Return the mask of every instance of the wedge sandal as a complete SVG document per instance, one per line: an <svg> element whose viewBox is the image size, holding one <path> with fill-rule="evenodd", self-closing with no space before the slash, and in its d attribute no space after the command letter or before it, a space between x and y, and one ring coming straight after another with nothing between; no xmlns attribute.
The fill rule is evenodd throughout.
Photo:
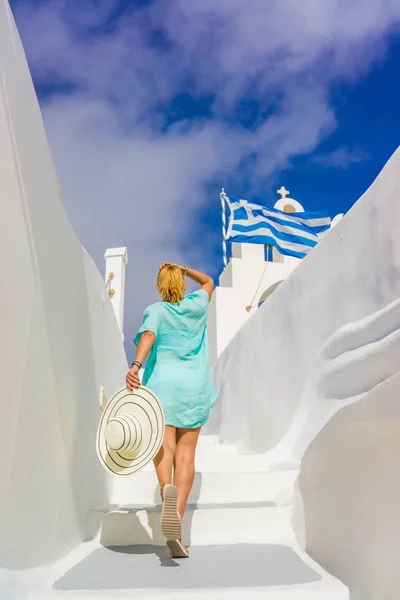
<svg viewBox="0 0 400 600"><path fill-rule="evenodd" d="M170 551L171 557L176 558L184 558L189 556L188 552L181 541L182 531L182 522L177 509L177 505L178 489L173 484L165 484L161 491L163 501L161 519L161 530L166 539L167 545Z"/></svg>

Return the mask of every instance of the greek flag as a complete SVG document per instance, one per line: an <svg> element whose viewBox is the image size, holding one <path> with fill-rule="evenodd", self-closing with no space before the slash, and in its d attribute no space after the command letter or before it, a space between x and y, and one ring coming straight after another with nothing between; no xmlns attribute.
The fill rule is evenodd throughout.
<svg viewBox="0 0 400 600"><path fill-rule="evenodd" d="M274 246L281 254L302 258L319 242L321 233L329 229L331 220L327 212L313 212L287 213L274 208L270 208L243 200L229 198L225 196L224 198L230 210L228 228L226 234L226 240L233 242L262 244Z"/></svg>

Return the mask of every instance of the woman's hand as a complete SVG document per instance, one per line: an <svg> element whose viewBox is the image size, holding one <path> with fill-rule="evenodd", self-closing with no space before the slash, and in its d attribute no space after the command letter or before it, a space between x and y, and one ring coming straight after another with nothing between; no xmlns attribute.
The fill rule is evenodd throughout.
<svg viewBox="0 0 400 600"><path fill-rule="evenodd" d="M168 266L178 266L173 263L169 262L163 262L160 266L160 271L164 268Z"/></svg>
<svg viewBox="0 0 400 600"><path fill-rule="evenodd" d="M178 268L183 272L187 271L187 268L183 266L174 263L168 262L163 262L160 266L160 271L164 268L168 266L173 266Z"/></svg>
<svg viewBox="0 0 400 600"><path fill-rule="evenodd" d="M133 391L133 389L137 389L140 387L141 383L139 377L139 368L137 365L133 365L131 369L128 372L126 376L126 386L128 390Z"/></svg>

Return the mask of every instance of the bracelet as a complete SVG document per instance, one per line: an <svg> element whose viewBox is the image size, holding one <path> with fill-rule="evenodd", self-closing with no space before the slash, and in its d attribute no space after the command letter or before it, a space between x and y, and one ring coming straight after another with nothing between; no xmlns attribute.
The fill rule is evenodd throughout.
<svg viewBox="0 0 400 600"><path fill-rule="evenodd" d="M182 268L183 272L183 276L187 276L188 274L188 268L187 266L183 266Z"/></svg>
<svg viewBox="0 0 400 600"><path fill-rule="evenodd" d="M135 365L139 367L139 370L142 366L142 362L141 364L139 361L134 361L131 366L131 368Z"/></svg>

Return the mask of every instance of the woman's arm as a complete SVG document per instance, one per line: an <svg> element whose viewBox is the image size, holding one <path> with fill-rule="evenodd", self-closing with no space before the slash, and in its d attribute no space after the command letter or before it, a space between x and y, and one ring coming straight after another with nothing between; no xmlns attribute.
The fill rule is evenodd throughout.
<svg viewBox="0 0 400 600"><path fill-rule="evenodd" d="M203 288L208 294L210 301L214 288L214 283L213 279L209 276L199 271L193 269L189 269L187 266L173 265L180 268L183 274L191 279L200 285L202 290ZM160 270L165 266L174 264L172 263L163 263L160 268Z"/></svg>
<svg viewBox="0 0 400 600"><path fill-rule="evenodd" d="M209 276L199 271L185 267L181 267L184 273L191 279L197 283L201 285L201 289L205 290L209 296L209 300L211 300L212 295L214 288L214 283L213 279Z"/></svg>
<svg viewBox="0 0 400 600"><path fill-rule="evenodd" d="M126 378L126 387L131 391L140 387L139 372L142 364L148 356L156 340L155 334L151 331L144 331L141 336L138 345L135 358L131 368L128 372Z"/></svg>

